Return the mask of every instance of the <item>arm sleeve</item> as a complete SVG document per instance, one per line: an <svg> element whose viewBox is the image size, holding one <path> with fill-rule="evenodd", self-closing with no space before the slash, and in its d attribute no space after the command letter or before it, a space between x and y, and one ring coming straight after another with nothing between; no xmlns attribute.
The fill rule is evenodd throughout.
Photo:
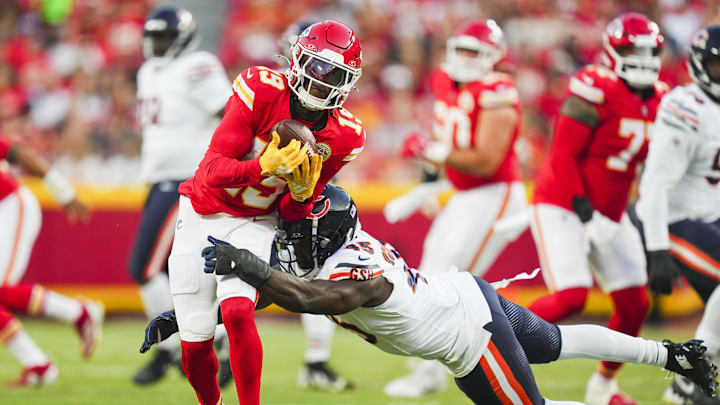
<svg viewBox="0 0 720 405"><path fill-rule="evenodd" d="M638 209L643 224L647 250L652 251L669 249L668 212L668 193L678 182L683 176L686 171L695 148L694 132L666 109L660 108L654 126L645 169L642 176L639 190L640 194L640 201Z"/></svg>
<svg viewBox="0 0 720 405"><path fill-rule="evenodd" d="M189 69L186 75L189 85L190 90L189 95L192 100L199 105L210 114L215 114L221 110L232 94L232 87L222 66L217 58L208 53L206 58Z"/></svg>
<svg viewBox="0 0 720 405"><path fill-rule="evenodd" d="M0 159L6 159L12 146L12 145L9 140L1 135L0 136Z"/></svg>
<svg viewBox="0 0 720 405"><path fill-rule="evenodd" d="M560 183L564 185L565 196L568 200L568 207L573 197L585 194L584 186L580 174L578 159L583 152L591 137L592 133L592 129L572 118L562 115L558 115L554 128L552 151L550 158L555 176L561 178Z"/></svg>
<svg viewBox="0 0 720 405"><path fill-rule="evenodd" d="M206 155L200 168L204 173L208 186L224 188L233 187L240 187L259 183L263 178L258 158L253 158L249 160L241 160L252 151L254 142L254 134L251 121L251 112L246 105L238 100L237 96L233 95L228 102L224 117L214 133Z"/></svg>

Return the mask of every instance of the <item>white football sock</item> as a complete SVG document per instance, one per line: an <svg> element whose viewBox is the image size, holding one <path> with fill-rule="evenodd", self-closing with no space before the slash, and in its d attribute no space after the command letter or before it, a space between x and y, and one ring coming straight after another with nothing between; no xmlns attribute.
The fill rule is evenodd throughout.
<svg viewBox="0 0 720 405"><path fill-rule="evenodd" d="M631 336L596 325L563 325L559 326L561 334L561 352L558 360L574 358L580 358L651 365L661 367L666 365L668 352L662 343Z"/></svg>
<svg viewBox="0 0 720 405"><path fill-rule="evenodd" d="M82 313L82 303L78 300L71 298L49 290L45 290L43 299L44 301L44 306L43 313L45 316L71 323L75 322L79 318Z"/></svg>
<svg viewBox="0 0 720 405"><path fill-rule="evenodd" d="M8 341L5 344L12 355L26 368L40 366L47 364L49 360L45 354L34 342L25 331L21 329Z"/></svg>
<svg viewBox="0 0 720 405"><path fill-rule="evenodd" d="M711 357L715 364L720 364L720 287L716 287L707 302L702 319L695 334L695 338L703 340L705 345L708 349L706 354Z"/></svg>
<svg viewBox="0 0 720 405"><path fill-rule="evenodd" d="M170 291L168 275L162 271L146 283L140 287L140 294L145 312L150 321L162 313L173 309L172 295Z"/></svg>
<svg viewBox="0 0 720 405"><path fill-rule="evenodd" d="M547 398L544 398L545 402L545 405L586 405L584 404L579 402L573 401L554 401Z"/></svg>
<svg viewBox="0 0 720 405"><path fill-rule="evenodd" d="M305 314L301 314L301 320L305 332L306 340L305 363L325 362L329 360L330 356L330 347L335 328L335 324L326 317L322 315Z"/></svg>

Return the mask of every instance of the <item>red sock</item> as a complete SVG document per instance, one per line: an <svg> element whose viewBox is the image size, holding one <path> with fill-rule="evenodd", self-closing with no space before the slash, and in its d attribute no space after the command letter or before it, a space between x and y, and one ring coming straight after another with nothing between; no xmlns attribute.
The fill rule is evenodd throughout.
<svg viewBox="0 0 720 405"><path fill-rule="evenodd" d="M44 288L36 284L19 284L17 285L0 287L0 303L13 310L29 314L39 314L43 307Z"/></svg>
<svg viewBox="0 0 720 405"><path fill-rule="evenodd" d="M235 297L221 301L221 310L229 341L229 349L230 361L240 405L259 405L262 360L262 345L254 321L254 304L250 299L242 297Z"/></svg>
<svg viewBox="0 0 720 405"><path fill-rule="evenodd" d="M220 401L221 395L217 379L218 367L218 362L213 347L213 339L202 342L191 342L181 341L182 355L182 366L188 380L195 391L201 405L217 405Z"/></svg>
<svg viewBox="0 0 720 405"><path fill-rule="evenodd" d="M558 291L548 296L538 299L528 306L529 309L547 322L554 323L564 319L575 313L582 311L584 307L588 292L588 288L578 287Z"/></svg>
<svg viewBox="0 0 720 405"><path fill-rule="evenodd" d="M633 336L638 336L648 312L649 303L645 288L643 287L633 287L613 292L610 295L614 304L614 310L608 323L607 328ZM598 372L608 378L613 378L623 363L602 361Z"/></svg>
<svg viewBox="0 0 720 405"><path fill-rule="evenodd" d="M22 328L18 320L4 307L0 304L0 343L4 344L11 340Z"/></svg>

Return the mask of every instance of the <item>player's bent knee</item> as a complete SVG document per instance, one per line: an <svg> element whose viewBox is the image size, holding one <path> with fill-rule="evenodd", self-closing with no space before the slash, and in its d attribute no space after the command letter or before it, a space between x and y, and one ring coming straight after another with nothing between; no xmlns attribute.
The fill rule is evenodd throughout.
<svg viewBox="0 0 720 405"><path fill-rule="evenodd" d="M212 313L194 313L183 317L181 323L179 317L179 331L181 340L188 342L202 342L207 341L214 337L217 321L217 315Z"/></svg>
<svg viewBox="0 0 720 405"><path fill-rule="evenodd" d="M568 315L579 312L583 310L587 299L588 289L583 287L579 287L577 288L572 288L559 291L555 293L556 295L558 304L563 306Z"/></svg>
<svg viewBox="0 0 720 405"><path fill-rule="evenodd" d="M235 321L236 322L255 318L254 317L254 303L249 298L243 297L234 297L223 300L221 303L221 310L223 318L227 322Z"/></svg>

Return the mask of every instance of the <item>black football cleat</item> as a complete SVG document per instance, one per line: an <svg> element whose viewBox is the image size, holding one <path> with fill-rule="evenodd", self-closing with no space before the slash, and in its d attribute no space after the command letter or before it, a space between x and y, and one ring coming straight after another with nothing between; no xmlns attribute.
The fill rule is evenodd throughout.
<svg viewBox="0 0 720 405"><path fill-rule="evenodd" d="M705 355L707 348L703 345L701 340L694 339L683 343L674 343L668 340L662 341L668 352L668 358L665 369L685 377L696 384L708 397L716 397L715 391L718 385L717 379L718 375L717 367L710 362Z"/></svg>
<svg viewBox="0 0 720 405"><path fill-rule="evenodd" d="M172 351L156 349L154 357L146 366L136 373L132 380L139 385L146 385L154 383L158 381L164 377L173 360L173 355Z"/></svg>
<svg viewBox="0 0 720 405"><path fill-rule="evenodd" d="M716 397L710 397L703 392L698 385L694 383L685 377L678 375L673 380L671 386L667 388L663 395L662 404L665 405L720 405L720 398Z"/></svg>
<svg viewBox="0 0 720 405"><path fill-rule="evenodd" d="M324 391L336 392L354 389L354 384L338 374L328 366L326 362L306 363L301 369L299 370L297 383L300 388L311 388Z"/></svg>

